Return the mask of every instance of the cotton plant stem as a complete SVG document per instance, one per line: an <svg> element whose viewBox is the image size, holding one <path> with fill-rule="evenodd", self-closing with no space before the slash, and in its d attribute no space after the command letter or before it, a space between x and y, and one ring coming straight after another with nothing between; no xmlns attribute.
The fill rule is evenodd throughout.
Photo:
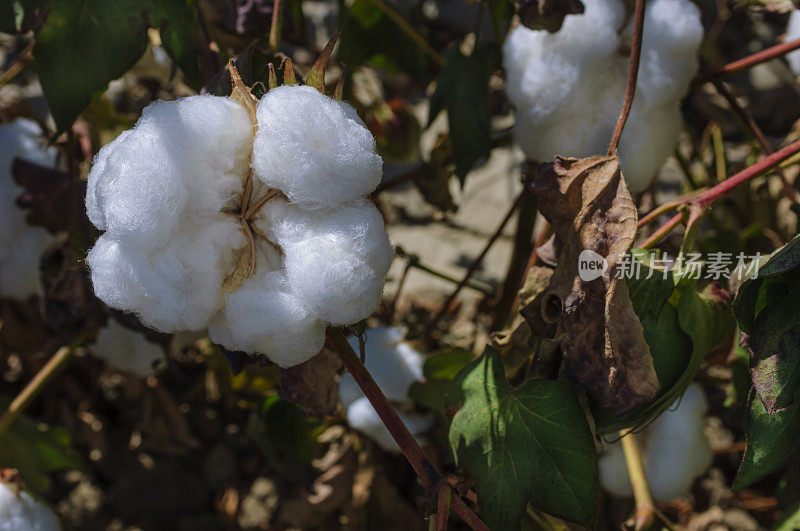
<svg viewBox="0 0 800 531"><path fill-rule="evenodd" d="M442 483L439 487L437 494L437 509L436 520L437 524L436 527L437 531L447 531L447 527L450 507L452 494L452 490L448 484Z"/></svg>
<svg viewBox="0 0 800 531"><path fill-rule="evenodd" d="M680 224L684 222L687 217L686 212L680 212L674 216L666 223L647 238L638 248L643 249L649 249L655 246L661 241L675 228Z"/></svg>
<svg viewBox="0 0 800 531"><path fill-rule="evenodd" d="M274 0L274 2L268 43L270 49L273 53L277 53L280 49L281 31L282 19L281 21L282 0Z"/></svg>
<svg viewBox="0 0 800 531"><path fill-rule="evenodd" d="M778 57L780 57L794 50L800 49L800 39L796 39L770 47L728 64L715 71L713 76L720 77L725 77Z"/></svg>
<svg viewBox="0 0 800 531"><path fill-rule="evenodd" d="M514 247L502 289L500 299L497 303L491 329L493 331L502 329L508 320L527 269L527 265L533 249L533 232L538 208L538 196L526 188L524 192L525 196L518 210L517 226L514 243Z"/></svg>
<svg viewBox="0 0 800 531"><path fill-rule="evenodd" d="M437 278L441 279L454 284L458 284L462 281L455 277L437 269L422 263L417 255L408 253L401 247L399 246L395 248L395 252L399 257L408 257L410 267L417 269ZM464 286L486 295L493 295L493 290L489 287L473 281L468 281Z"/></svg>
<svg viewBox="0 0 800 531"><path fill-rule="evenodd" d="M643 466L640 450L635 433L626 429L619 432L629 476L633 491L636 508L635 519L635 530L648 529L655 522L655 506Z"/></svg>
<svg viewBox="0 0 800 531"><path fill-rule="evenodd" d="M439 311L426 327L423 335L428 336L434 330L441 319L447 312L450 306L478 268L493 245L499 237L516 210L518 209L525 197L525 190L523 190L514 201L496 230L487 242L479 255L472 263L462 279L447 299Z"/></svg>
<svg viewBox="0 0 800 531"><path fill-rule="evenodd" d="M419 478L424 488L435 495L445 489L452 491L452 488L426 456L388 401L384 394L364 366L346 339L341 329L335 328L327 328L326 335L328 342L368 399ZM489 529L455 492L451 497L451 507L472 529L484 531Z"/></svg>
<svg viewBox="0 0 800 531"><path fill-rule="evenodd" d="M0 434L4 433L27 407L43 388L71 357L75 351L80 341L76 341L70 345L61 347L57 351L14 399L0 418Z"/></svg>
<svg viewBox="0 0 800 531"><path fill-rule="evenodd" d="M4 86L12 80L33 60L32 51L35 44L35 39L31 39L29 43L25 47L6 70L0 76L0 87Z"/></svg>
<svg viewBox="0 0 800 531"><path fill-rule="evenodd" d="M444 60L443 56L433 49L424 37L402 16L394 9L383 0L359 0L362 1L369 1L374 4L386 15L413 41L440 67L444 65Z"/></svg>
<svg viewBox="0 0 800 531"><path fill-rule="evenodd" d="M608 150L607 155L612 155L616 153L624 127L631 110L635 94L639 68L641 52L645 7L645 0L636 0L635 7L633 33L628 77L626 85L625 97L622 109L614 129Z"/></svg>
<svg viewBox="0 0 800 531"><path fill-rule="evenodd" d="M765 155L771 155L774 151L771 144L762 131L751 114L742 106L739 103L735 97L723 82L713 77L711 81L718 93L724 97L731 108L756 140L760 146ZM781 181L785 195L794 203L798 202L797 192L794 190L780 167L776 167L775 172Z"/></svg>
<svg viewBox="0 0 800 531"><path fill-rule="evenodd" d="M390 325L393 322L399 300L407 278L409 270L412 268L412 262L410 261L405 265L398 281L396 291L391 303L387 320Z"/></svg>

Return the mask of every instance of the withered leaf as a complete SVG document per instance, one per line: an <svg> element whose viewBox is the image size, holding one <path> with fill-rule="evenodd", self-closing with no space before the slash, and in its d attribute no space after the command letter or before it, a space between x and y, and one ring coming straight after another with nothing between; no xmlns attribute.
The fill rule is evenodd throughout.
<svg viewBox="0 0 800 531"><path fill-rule="evenodd" d="M616 268L632 245L637 225L637 213L621 173L616 155L578 159L557 157L554 162L542 165L535 181L535 190L539 197L540 210L553 227L558 265L547 288L521 311L535 333L543 333L547 327L557 326L556 339L560 344L567 372L603 405L619 416L654 398L659 386L649 348L644 339L642 326L633 309L624 279L615 278ZM595 252L606 261L602 271L595 279L584 272L585 281L579 273L579 257L584 250Z"/></svg>
<svg viewBox="0 0 800 531"><path fill-rule="evenodd" d="M338 392L339 379L337 372L342 364L337 355L327 348L323 348L317 355L304 363L281 370L281 379L279 389L279 396L283 399L294 403L307 414L314 415L333 415L336 411L339 399Z"/></svg>

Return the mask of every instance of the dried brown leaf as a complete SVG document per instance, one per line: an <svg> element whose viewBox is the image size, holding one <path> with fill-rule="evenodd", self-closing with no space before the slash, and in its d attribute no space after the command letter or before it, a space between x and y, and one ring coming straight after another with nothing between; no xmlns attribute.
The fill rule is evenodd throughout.
<svg viewBox="0 0 800 531"><path fill-rule="evenodd" d="M541 212L554 228L556 253L558 264L547 288L521 311L534 331L547 337L554 333L560 345L568 373L583 386L604 406L621 415L654 397L658 389L658 382L649 348L644 339L642 326L632 307L624 280L615 278L616 267L631 247L637 226L637 213L620 170L618 159L615 155L582 159L557 158L553 163L542 165L535 181ZM584 281L579 274L579 256L583 250L593 251L605 259L607 267L600 277Z"/></svg>
<svg viewBox="0 0 800 531"><path fill-rule="evenodd" d="M337 355L327 348L323 348L320 353L304 363L282 370L279 391L280 397L295 404L306 413L312 415L331 415L335 413L338 405L338 391L339 379L337 372L342 364Z"/></svg>

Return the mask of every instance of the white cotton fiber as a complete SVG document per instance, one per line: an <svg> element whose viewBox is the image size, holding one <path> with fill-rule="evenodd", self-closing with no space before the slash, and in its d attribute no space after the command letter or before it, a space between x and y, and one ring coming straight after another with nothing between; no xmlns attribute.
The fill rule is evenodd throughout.
<svg viewBox="0 0 800 531"><path fill-rule="evenodd" d="M226 297L225 308L210 322L209 331L211 340L229 349L264 354L279 366L288 367L304 362L318 353L324 344L325 324L309 313L298 298L287 292L282 273L274 271L256 275L246 281L240 289Z"/></svg>
<svg viewBox="0 0 800 531"><path fill-rule="evenodd" d="M382 161L375 151L375 141L352 107L345 103L328 98L310 86L281 86L269 91L257 105L258 129L255 139L252 162L255 175L262 182L285 193L291 202L307 208L325 208L361 197L375 189L381 178Z"/></svg>
<svg viewBox="0 0 800 531"><path fill-rule="evenodd" d="M795 9L790 14L785 36L785 43L800 38L800 11ZM788 63L792 71L796 75L800 75L800 51L793 51L785 56Z"/></svg>
<svg viewBox="0 0 800 531"><path fill-rule="evenodd" d="M208 329L211 339L229 349L265 355L281 366L296 365L316 355L324 344L324 329L329 323L349 324L367 317L378 304L393 252L376 207L361 197L380 180L381 160L374 152L374 141L350 107L305 87L286 87L271 90L258 107L260 147L254 145L256 128L243 106L226 97L198 96L149 105L133 130L124 133L98 153L89 178L85 206L94 225L105 231L87 257L95 292L108 306L136 314L144 324L165 332ZM284 159L287 154L297 158L279 166L283 174L263 173L254 179L246 216L241 215L245 185L257 155L264 161ZM276 177L292 204L275 194Z"/></svg>
<svg viewBox="0 0 800 531"><path fill-rule="evenodd" d="M25 221L25 212L17 206L16 199L24 190L14 182L11 172L13 161L18 158L52 168L56 164L57 148L47 147L40 128L36 122L23 118L19 118L12 122L0 126L0 296L23 299L36 294L38 290L38 266L41 253L55 239L49 233L40 228L27 225Z"/></svg>
<svg viewBox="0 0 800 531"><path fill-rule="evenodd" d="M511 32L504 45L504 64L507 76L506 88L509 98L516 107L515 136L528 157L540 161L551 161L556 155L580 157L603 154L606 150L624 99L632 28L632 13L628 13L622 0L585 0L585 14L567 16L560 31L552 34L519 26ZM697 53L703 32L698 8L688 0L649 0L646 8L642 54L636 94L631 114L622 137L619 149L623 173L631 190L640 191L646 187L661 167L676 143L680 124L679 101L685 95L698 67Z"/></svg>
<svg viewBox="0 0 800 531"><path fill-rule="evenodd" d="M366 356L365 367L389 400L396 404L412 406L407 392L412 384L423 380L423 371L424 357L403 340L407 329L396 327L375 327L365 331L365 350ZM400 451L398 447L367 398L363 394L350 373L345 373L340 380L339 394L349 425L375 440L383 449L390 451ZM429 415L397 412L414 437L430 428L434 419ZM359 346L357 337L352 337L348 340L355 351L359 353Z"/></svg>
<svg viewBox="0 0 800 531"><path fill-rule="evenodd" d="M383 220L373 205L363 199L334 210L307 211L288 205L275 206L270 212L272 216L272 231L276 242L283 250L287 284L292 293L301 299L320 318L334 324L349 324L366 318L376 307L382 295L384 280L392 259L393 251L383 226Z"/></svg>
<svg viewBox="0 0 800 531"><path fill-rule="evenodd" d="M703 474L711 464L713 455L704 432L704 417L708 408L702 389L695 382L688 387L676 409L665 412L638 436L645 471L654 499L660 502L667 502L688 492L695 479ZM599 461L600 478L602 487L615 496L624 497L633 495L621 444L617 442L608 446Z"/></svg>
<svg viewBox="0 0 800 531"><path fill-rule="evenodd" d="M26 491L20 491L18 495L6 484L0 482L0 531L57 531L62 529L57 517L49 508L33 499Z"/></svg>
<svg viewBox="0 0 800 531"><path fill-rule="evenodd" d="M90 348L94 355L107 361L110 366L116 369L129 372L141 377L145 377L153 373L154 367L164 359L164 352L160 346L149 341L140 333L123 326L113 319L98 333L96 341Z"/></svg>

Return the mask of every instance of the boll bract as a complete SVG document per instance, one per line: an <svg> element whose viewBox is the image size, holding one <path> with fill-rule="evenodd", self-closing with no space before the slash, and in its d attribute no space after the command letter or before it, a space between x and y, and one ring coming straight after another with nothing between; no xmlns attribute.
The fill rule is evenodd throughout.
<svg viewBox="0 0 800 531"><path fill-rule="evenodd" d="M33 499L26 491L17 492L10 486L0 482L0 531L60 531L61 526L57 517L49 508Z"/></svg>
<svg viewBox="0 0 800 531"><path fill-rule="evenodd" d="M29 226L25 220L25 212L17 206L16 199L24 190L15 183L11 174L12 165L15 158L19 158L48 167L54 167L57 157L57 148L46 146L42 136L42 130L36 122L21 117L11 122L0 126L0 296L22 299L37 294L39 286L39 260L43 251L55 240L44 228Z"/></svg>
<svg viewBox="0 0 800 531"><path fill-rule="evenodd" d="M561 29L555 33L518 26L510 33L503 47L507 94L516 108L515 137L527 156L533 160L548 161L557 156L584 157L605 153L623 102L629 62L633 17L622 0L584 0L585 14L567 16ZM632 109L619 146L622 170L631 191L641 191L647 187L675 146L681 123L679 104L698 68L697 53L703 34L698 7L688 0L648 0L645 13L642 49L637 87Z"/></svg>
<svg viewBox="0 0 800 531"><path fill-rule="evenodd" d="M146 108L136 126L106 146L97 155L88 181L86 205L90 220L104 232L87 257L96 294L109 306L137 314L142 322L163 332L208 329L211 340L229 349L264 354L283 367L304 362L321 350L326 324L345 325L366 318L378 304L393 252L376 207L364 198L380 181L382 165L371 136L350 105L330 98L309 86L285 85L269 90L252 112L236 99L206 95L156 102Z"/></svg>
<svg viewBox="0 0 800 531"><path fill-rule="evenodd" d="M407 331L403 328L379 327L367 330L365 347L366 359L365 366L386 396L392 403L410 408L412 404L408 396L409 389L412 384L423 380L422 368L425 358L402 339ZM398 453L400 449L367 398L362 392L351 375L347 373L340 379L339 396L344 408L348 424L372 439L383 449ZM434 419L429 415L396 411L411 433L416 437L431 427ZM359 347L357 338L350 338L349 343L357 352Z"/></svg>
<svg viewBox="0 0 800 531"><path fill-rule="evenodd" d="M785 43L800 38L800 11L795 9L790 14L785 36ZM800 51L794 51L785 55L790 68L795 75L800 76Z"/></svg>
<svg viewBox="0 0 800 531"><path fill-rule="evenodd" d="M646 476L654 499L660 502L667 502L688 492L693 482L707 470L712 462L712 452L704 431L704 419L708 406L701 387L694 382L687 388L676 409L667 411L641 432L638 437ZM618 497L628 497L633 495L622 446L618 441L609 445L599 461L600 483L605 490Z"/></svg>
<svg viewBox="0 0 800 531"><path fill-rule="evenodd" d="M96 340L91 350L95 355L106 360L110 366L120 370L126 371L141 377L145 377L153 373L154 366L164 359L163 349L158 345L149 341L142 335L110 319L108 324L99 332Z"/></svg>

